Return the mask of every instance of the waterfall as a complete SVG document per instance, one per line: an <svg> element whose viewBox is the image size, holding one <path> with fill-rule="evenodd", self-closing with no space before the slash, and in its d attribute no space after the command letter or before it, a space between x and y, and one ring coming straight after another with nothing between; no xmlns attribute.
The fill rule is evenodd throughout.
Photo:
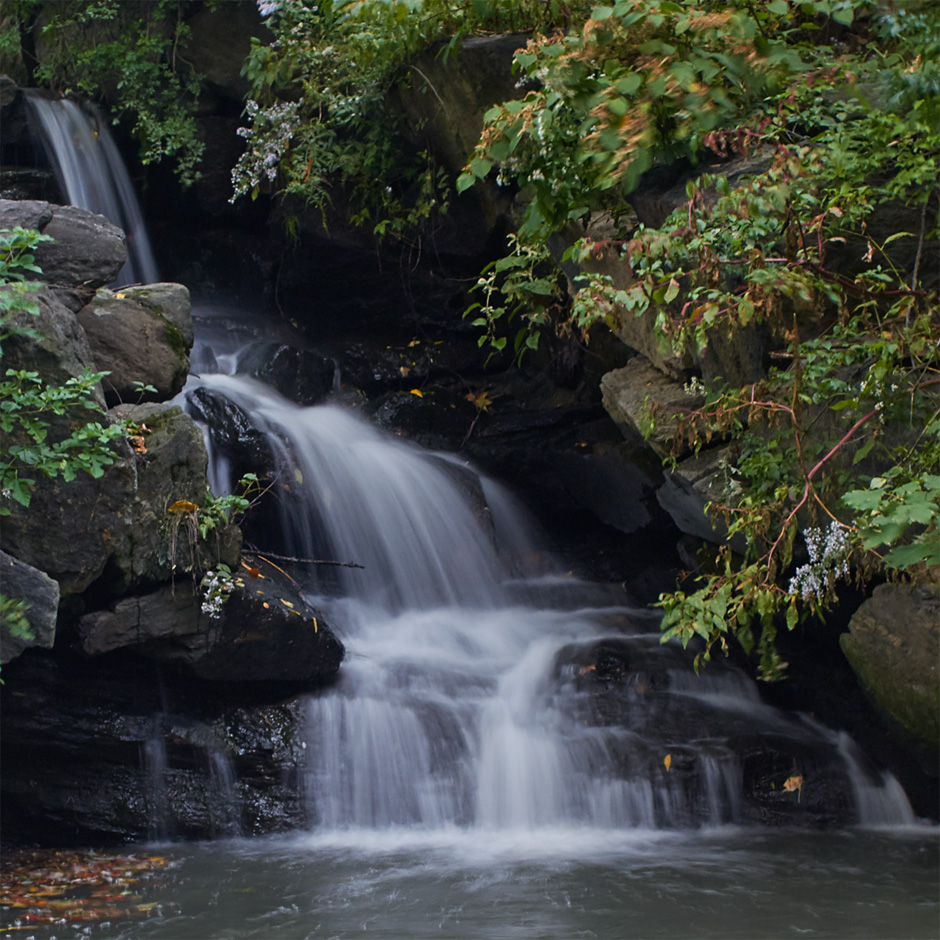
<svg viewBox="0 0 940 940"><path fill-rule="evenodd" d="M304 587L346 643L347 656L337 685L309 699L305 710L303 779L308 819L320 832L401 828L425 832L452 828L537 834L546 831L686 828L751 822L762 814L801 812L825 787L838 789L863 824L904 824L912 818L906 799L891 777L860 780L861 767L827 729L762 704L751 679L718 662L699 678L691 670L691 655L673 645L662 645L651 613L635 609L555 575L527 571L527 558L539 554L508 492L453 457L424 451L380 432L337 404L301 408L245 375L202 375L201 385L238 405L272 450L281 526L293 555L355 563L362 569L340 569L339 582L312 575ZM754 792L771 807L756 807Z"/></svg>
<svg viewBox="0 0 940 940"><path fill-rule="evenodd" d="M61 189L71 204L103 215L126 233L128 257L114 284L152 283L160 279L139 205L124 163L102 114L88 102L78 103L71 99L49 99L35 92L28 92L27 102L40 132L39 136L48 156Z"/></svg>

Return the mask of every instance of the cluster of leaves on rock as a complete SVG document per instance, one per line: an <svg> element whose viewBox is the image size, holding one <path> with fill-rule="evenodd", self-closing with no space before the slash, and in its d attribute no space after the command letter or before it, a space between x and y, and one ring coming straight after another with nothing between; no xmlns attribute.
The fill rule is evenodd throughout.
<svg viewBox="0 0 940 940"><path fill-rule="evenodd" d="M622 0L593 10L580 31L536 36L515 60L532 86L523 99L494 107L459 188L491 173L520 184L529 199L515 249L524 253L600 209L627 220L630 194L647 168L665 161L744 156L763 158L741 185L705 176L688 185L688 202L656 230L638 226L603 244L580 239L568 255L581 261L597 252L612 253L631 268L631 286L617 290L605 277L586 277L573 306L573 325L585 332L600 321L616 328L620 317L654 316L658 335L679 354L706 348L711 340L761 323L781 336L788 368L772 368L765 379L740 389L708 376L706 404L680 421L680 436L697 448L712 439L734 440L737 454L724 499L712 506L749 545L745 560L724 549L716 567L696 592L663 595L665 636L704 638L707 652L733 635L748 649L758 645L765 677L783 669L773 647L778 612L790 627L834 598L835 572L847 571L849 556L862 576L884 567L914 572L940 557L940 399L940 335L935 278L940 137L940 8L926 3L879 9L867 0L812 0L759 4L673 0ZM819 550L786 584L801 529ZM882 232L878 219L896 207L908 207L909 230ZM495 337L504 311L489 298L482 318ZM544 312L537 306L521 331L541 325ZM831 538L814 529L818 518L828 525Z"/></svg>
<svg viewBox="0 0 940 940"><path fill-rule="evenodd" d="M37 474L71 480L81 470L99 478L116 459L110 444L123 435L122 426L90 419L57 434L54 424L56 417L82 415L90 411L101 416L101 408L94 396L94 390L105 373L87 370L61 385L50 385L33 371L7 369L0 381L0 431L3 435L0 450L0 517L11 512L6 503L11 500L28 507ZM33 291L41 285L26 280L25 274L39 272L31 252L38 243L51 239L32 230L17 228L0 233L0 343L14 334L36 335L28 324L28 316L39 314ZM4 352L0 344L0 362Z"/></svg>
<svg viewBox="0 0 940 940"><path fill-rule="evenodd" d="M196 132L195 109L200 77L183 60L178 50L190 33L184 17L188 4L183 0L151 0L141 3L127 3L116 0L98 0L90 3L83 0L16 0L8 5L12 14L0 36L0 48L23 55L32 72L33 82L64 94L72 91L103 100L112 110L116 121L127 116L139 145L141 160L146 164L172 157L180 180L186 186L198 178L198 167L204 147ZM33 45L43 48L37 63L29 50ZM20 43L23 34L32 34L30 43Z"/></svg>
<svg viewBox="0 0 940 940"><path fill-rule="evenodd" d="M255 38L244 72L253 85L247 108L246 151L233 172L234 199L247 193L254 197L263 189L295 195L324 210L341 183L353 222L371 227L378 236L409 237L433 214L446 211L453 185L428 151L416 152L407 144L387 99L393 87L427 80L413 64L414 54L441 39L440 55L453 54L461 38L474 31L530 28L562 17L565 5L553 0L490 0L468 4L436 0L317 0L280 0L258 4L275 39L268 45Z"/></svg>

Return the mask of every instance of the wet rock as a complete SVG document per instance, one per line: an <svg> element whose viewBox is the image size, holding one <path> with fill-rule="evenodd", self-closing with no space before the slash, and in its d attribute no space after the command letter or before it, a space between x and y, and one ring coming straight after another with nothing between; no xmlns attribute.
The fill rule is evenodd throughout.
<svg viewBox="0 0 940 940"><path fill-rule="evenodd" d="M935 589L909 584L886 584L876 587L871 598L862 604L851 619L848 632L841 635L840 644L861 684L883 716L902 732L929 771L936 775L938 749L940 745L940 683L937 678L940 667L940 598Z"/></svg>
<svg viewBox="0 0 940 940"><path fill-rule="evenodd" d="M199 388L187 394L187 400L196 418L207 425L212 442L222 454L234 461L243 472L255 472L260 475L273 467L275 462L271 447L264 434L252 425L245 411L221 393L207 388Z"/></svg>
<svg viewBox="0 0 940 940"><path fill-rule="evenodd" d="M272 386L286 398L301 405L309 406L321 402L332 390L336 367L333 361L310 350L300 349L286 345L278 347L268 362L257 371L258 378Z"/></svg>
<svg viewBox="0 0 940 940"><path fill-rule="evenodd" d="M231 589L214 613L206 600L205 592L190 581L182 580L146 595L123 598L107 609L83 615L78 625L82 652L92 656L123 648L132 648L158 661L172 663L202 678L230 682L281 682L331 679L337 673L344 649L317 611L307 605L296 590L271 567L265 574L249 565L237 571Z"/></svg>
<svg viewBox="0 0 940 940"><path fill-rule="evenodd" d="M657 799L659 825L698 825L703 821L827 827L854 823L858 818L851 768L831 735L811 722L763 707L749 679L720 660L713 660L698 677L691 669L692 653L672 644L661 646L657 637L636 637L570 645L556 654L555 673L561 690L572 698L572 721L600 728L629 728L633 733L618 757L620 772L626 780L645 776L663 797ZM873 784L881 778L872 770Z"/></svg>
<svg viewBox="0 0 940 940"><path fill-rule="evenodd" d="M180 284L159 283L138 287L129 287L117 292L99 290L91 301L78 312L77 319L85 331L98 369L110 372L102 381L109 406L146 401L165 401L179 393L185 383L189 369L189 355L193 342L193 327L188 289ZM142 391L141 386L152 385L156 391Z"/></svg>
<svg viewBox="0 0 940 940"><path fill-rule="evenodd" d="M115 653L86 662L59 659L32 650L5 668L2 695L3 733L0 742L4 769L0 807L4 837L60 847L64 844L118 844L150 838L205 838L266 833L300 827L305 823L303 785L297 774L305 755L296 729L303 726L304 702L297 689L284 684L261 691L255 686L206 686L142 659Z"/></svg>
<svg viewBox="0 0 940 940"><path fill-rule="evenodd" d="M59 585L41 571L20 561L0 550L0 580L4 597L11 601L26 602L24 615L28 625L29 635L12 632L8 618L4 617L0 626L0 663L7 663L19 656L25 649L35 646L49 648L54 645L59 597Z"/></svg>

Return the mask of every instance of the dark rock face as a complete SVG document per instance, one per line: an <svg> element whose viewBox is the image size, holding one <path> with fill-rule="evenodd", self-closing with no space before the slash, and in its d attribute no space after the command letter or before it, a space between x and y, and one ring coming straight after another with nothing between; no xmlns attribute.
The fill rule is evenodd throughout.
<svg viewBox="0 0 940 940"><path fill-rule="evenodd" d="M303 723L303 698L285 684L252 692L245 687L205 686L142 659L112 653L87 663L31 652L4 669L2 758L3 766L2 826L6 840L39 840L52 845L118 843L153 838L195 838L259 834L303 826L305 820L299 774L305 755L295 730Z"/></svg>
<svg viewBox="0 0 940 940"><path fill-rule="evenodd" d="M42 570L58 582L63 596L81 593L101 575L127 524L127 511L136 489L136 471L129 447L125 444L115 444L120 459L96 479L82 473L70 482L42 477L37 480L28 510L11 503L11 514L4 519L0 539L3 549L21 560Z"/></svg>
<svg viewBox="0 0 940 940"><path fill-rule="evenodd" d="M62 287L95 289L113 281L125 262L127 254L124 233L102 216L73 206L54 206L52 219L40 230L55 240L38 246L35 254L36 262L43 271L42 279Z"/></svg>
<svg viewBox="0 0 940 940"><path fill-rule="evenodd" d="M122 529L107 569L107 589L113 596L132 591L139 591L170 580L176 568L186 570L204 555L208 566L218 563L216 544L228 547L237 528L209 544L188 542L184 514L170 512L169 507L182 500L198 506L205 502L207 457L201 433L193 420L178 407L164 404L126 405L113 409L112 414L129 424L135 446L136 489L128 509L128 524ZM238 543L236 539L233 551L224 552L221 560L230 565L237 564Z"/></svg>
<svg viewBox="0 0 940 940"><path fill-rule="evenodd" d="M186 396L196 418L206 423L213 443L222 453L234 461L241 472L263 473L275 464L270 445L264 435L252 425L245 411L225 396L209 388L198 388Z"/></svg>
<svg viewBox="0 0 940 940"><path fill-rule="evenodd" d="M182 285L167 283L125 288L118 292L99 290L91 301L78 312L77 318L86 335L98 369L110 372L103 381L106 399L110 406L128 402L169 400L183 388L189 371L189 353L193 343L193 328L188 290ZM142 391L135 383L153 386L155 391Z"/></svg>
<svg viewBox="0 0 940 940"><path fill-rule="evenodd" d="M13 636L6 620L0 623L0 663L8 663L30 646L50 648L54 645L59 592L59 585L44 573L0 551L0 582L5 597L13 601L21 601L26 603L25 617L28 622L31 637Z"/></svg>
<svg viewBox="0 0 940 940"><path fill-rule="evenodd" d="M274 387L284 397L301 405L308 406L322 402L332 389L336 367L333 361L312 351L283 345L278 347L268 362L257 371L258 378Z"/></svg>
<svg viewBox="0 0 940 940"><path fill-rule="evenodd" d="M671 793L672 809L679 808L679 823L693 826L705 819L728 822L827 827L858 821L849 766L824 731L796 717L772 712L760 703L743 675L715 660L699 678L690 669L692 654L672 645L664 646L635 638L566 647L557 655L555 669L560 691L572 700L574 720L592 727L631 730L630 743L623 747L620 770L625 779L648 778L655 790ZM736 707L727 707L722 700L736 701ZM681 817L685 806L689 817Z"/></svg>
<svg viewBox="0 0 940 940"><path fill-rule="evenodd" d="M175 664L202 678L230 682L255 682L327 680L336 675L344 650L318 612L308 606L293 587L270 566L267 575L248 565L235 577L230 590L216 612L191 581L182 579L148 594L123 598L107 609L85 614L79 622L79 643L84 654L95 656L114 650L131 648L152 659Z"/></svg>

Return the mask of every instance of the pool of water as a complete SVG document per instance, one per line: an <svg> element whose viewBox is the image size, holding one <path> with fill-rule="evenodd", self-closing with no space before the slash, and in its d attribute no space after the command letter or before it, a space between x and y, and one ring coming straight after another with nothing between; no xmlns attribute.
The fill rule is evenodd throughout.
<svg viewBox="0 0 940 940"><path fill-rule="evenodd" d="M377 830L154 847L169 863L133 888L145 904L155 904L146 917L82 925L65 924L23 929L18 936L185 940L189 938L507 938L785 938L935 938L940 932L938 833L935 827L909 827L890 831L790 832L727 828L691 833L560 829L521 832Z"/></svg>

